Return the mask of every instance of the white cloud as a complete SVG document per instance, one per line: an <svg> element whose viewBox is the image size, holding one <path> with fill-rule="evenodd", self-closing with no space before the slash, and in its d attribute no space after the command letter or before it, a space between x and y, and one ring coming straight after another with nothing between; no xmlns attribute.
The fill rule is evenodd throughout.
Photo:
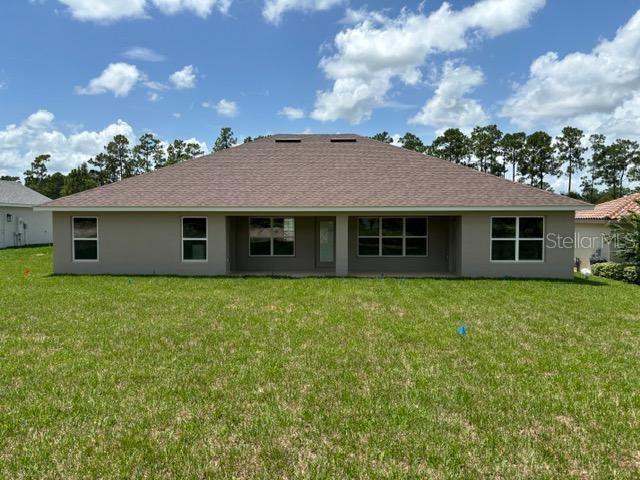
<svg viewBox="0 0 640 480"><path fill-rule="evenodd" d="M99 130L86 130L71 132L64 131L55 125L55 116L47 110L38 110L18 124L11 124L0 129L0 175L20 175L29 168L30 164L37 155L44 154L51 154L51 160L47 166L49 173L58 171L65 173L99 153L103 151L104 146L116 135L121 134L128 138L132 145L136 142L137 137L132 126L122 120L118 120ZM186 142L197 142L204 150L208 152L206 143L190 137ZM160 140L162 144L166 146L168 142Z"/></svg>
<svg viewBox="0 0 640 480"><path fill-rule="evenodd" d="M149 101L154 103L158 101L162 98L157 92L151 91L152 92L147 92L147 98Z"/></svg>
<svg viewBox="0 0 640 480"><path fill-rule="evenodd" d="M165 60L164 56L146 47L134 46L124 51L122 55L126 58L133 60L153 62L160 62Z"/></svg>
<svg viewBox="0 0 640 480"><path fill-rule="evenodd" d="M427 101L419 113L409 120L410 123L435 127L439 133L448 128L459 128L464 131L468 131L476 125L487 123L488 117L480 104L476 100L468 98L465 95L484 82L484 76L481 70L453 61L448 61L444 64L442 74L433 97Z"/></svg>
<svg viewBox="0 0 640 480"><path fill-rule="evenodd" d="M184 140L185 143L195 143L199 145L202 151L206 153L209 151L206 142L199 141L199 140L194 137Z"/></svg>
<svg viewBox="0 0 640 480"><path fill-rule="evenodd" d="M166 90L170 88L169 86L160 82L154 81L146 81L145 80L144 85L148 88L155 91L161 91Z"/></svg>
<svg viewBox="0 0 640 480"><path fill-rule="evenodd" d="M215 7L222 13L227 13L232 0L59 0L59 2L67 6L72 16L80 21L92 21L100 23L109 23L125 19L143 18L147 17L148 6L153 5L163 13L169 15L175 14L184 11L189 11L201 17L207 17Z"/></svg>
<svg viewBox="0 0 640 480"><path fill-rule="evenodd" d="M216 8L222 13L226 14L231 4L231 0L152 0L152 3L164 13L169 15L184 11L190 11L203 18L211 14L212 10Z"/></svg>
<svg viewBox="0 0 640 480"><path fill-rule="evenodd" d="M459 51L484 38L494 37L527 26L531 15L544 6L545 0L481 0L459 11L453 11L448 3L443 3L439 9L429 13L402 11L398 18L388 18L381 13L352 15L352 19L360 22L337 33L334 41L335 55L322 58L320 65L327 78L334 82L331 90L322 91L318 93L312 117L322 121L345 119L353 123L358 123L369 118L373 110L384 105L386 96L396 79L408 85L418 85L422 76L420 69L426 61L427 56L434 53Z"/></svg>
<svg viewBox="0 0 640 480"><path fill-rule="evenodd" d="M181 113L177 112L176 112L172 114L173 117L179 119L181 118Z"/></svg>
<svg viewBox="0 0 640 480"><path fill-rule="evenodd" d="M32 114L23 122L23 126L29 129L33 129L35 130L48 128L52 123L55 118L53 114L46 110L41 109L36 112Z"/></svg>
<svg viewBox="0 0 640 480"><path fill-rule="evenodd" d="M263 7L262 14L267 21L273 24L279 24L284 13L288 11L295 11L310 12L327 10L343 3L346 0L266 0Z"/></svg>
<svg viewBox="0 0 640 480"><path fill-rule="evenodd" d="M30 163L37 155L48 153L53 157L47 168L51 171L59 171L66 172L102 150L103 146L117 134L123 134L132 141L134 137L132 127L121 119L98 131L83 131L76 133L66 134L54 127L54 114L45 110L39 110L28 117L20 124L10 124L0 130L0 171L4 174L20 174L29 167Z"/></svg>
<svg viewBox="0 0 640 480"><path fill-rule="evenodd" d="M105 93L109 91L113 93L115 97L122 97L127 96L132 89L144 76L135 65L124 63L111 63L105 69L99 77L92 79L87 87L76 87L77 93L85 95L95 95Z"/></svg>
<svg viewBox="0 0 640 480"><path fill-rule="evenodd" d="M278 114L286 117L290 120L298 120L304 118L305 116L304 110L296 107L286 106L279 111Z"/></svg>
<svg viewBox="0 0 640 480"><path fill-rule="evenodd" d="M189 89L195 87L196 79L195 68L193 65L189 65L170 75L169 80L174 87L178 89Z"/></svg>
<svg viewBox="0 0 640 480"><path fill-rule="evenodd" d="M217 103L214 107L218 114L228 117L235 117L238 113L238 109L237 105L234 101L230 101L223 98Z"/></svg>
<svg viewBox="0 0 640 480"><path fill-rule="evenodd" d="M124 19L144 17L145 13L146 0L59 0L62 4L66 5L74 18L84 21L107 22L111 22Z"/></svg>
<svg viewBox="0 0 640 480"><path fill-rule="evenodd" d="M549 52L537 58L531 65L528 79L524 84L516 86L514 93L507 99L501 111L501 115L509 117L513 123L526 127L535 125L550 126L571 123L591 131L598 130L615 134L640 135L640 38L640 11L637 11L627 23L618 30L613 40L602 40L590 53L574 52L561 58L556 52Z"/></svg>

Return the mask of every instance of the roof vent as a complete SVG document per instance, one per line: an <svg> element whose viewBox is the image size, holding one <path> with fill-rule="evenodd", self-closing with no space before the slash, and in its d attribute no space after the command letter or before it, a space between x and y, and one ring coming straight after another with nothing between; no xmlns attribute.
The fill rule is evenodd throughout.
<svg viewBox="0 0 640 480"><path fill-rule="evenodd" d="M330 141L332 143L356 143L358 139L354 138L331 138Z"/></svg>
<svg viewBox="0 0 640 480"><path fill-rule="evenodd" d="M301 139L299 138L278 138L280 139L275 139L275 143L301 143Z"/></svg>

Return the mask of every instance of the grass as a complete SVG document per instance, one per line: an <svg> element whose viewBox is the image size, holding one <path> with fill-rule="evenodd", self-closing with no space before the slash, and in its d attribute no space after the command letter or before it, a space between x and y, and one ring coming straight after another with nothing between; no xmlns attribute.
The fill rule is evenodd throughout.
<svg viewBox="0 0 640 480"><path fill-rule="evenodd" d="M418 279L278 279L260 278L80 277L51 275L51 249L42 247L0 251L0 478L581 478L639 478L640 462L640 287L606 280L546 281ZM464 339L455 330L464 323L469 331Z"/></svg>

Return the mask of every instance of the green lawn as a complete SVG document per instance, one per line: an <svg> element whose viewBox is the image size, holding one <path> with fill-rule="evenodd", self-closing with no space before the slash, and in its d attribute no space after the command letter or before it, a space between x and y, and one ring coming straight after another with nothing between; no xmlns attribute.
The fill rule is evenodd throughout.
<svg viewBox="0 0 640 480"><path fill-rule="evenodd" d="M599 279L569 282L423 279L319 279L120 277L51 276L51 248L0 250L0 478L560 478L637 478L640 474L640 287ZM462 323L469 329L464 339L455 332Z"/></svg>

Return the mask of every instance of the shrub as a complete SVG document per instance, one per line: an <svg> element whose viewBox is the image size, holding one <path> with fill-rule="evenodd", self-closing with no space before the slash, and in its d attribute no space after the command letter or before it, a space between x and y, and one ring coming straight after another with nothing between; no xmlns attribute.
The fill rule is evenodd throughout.
<svg viewBox="0 0 640 480"><path fill-rule="evenodd" d="M624 268L623 275L624 280L630 283L639 284L640 286L640 266L636 265L629 265Z"/></svg>
<svg viewBox="0 0 640 480"><path fill-rule="evenodd" d="M626 261L635 264L640 264L640 214L636 213L632 213L627 215L618 221L611 224L611 238L615 243L617 255Z"/></svg>
<svg viewBox="0 0 640 480"><path fill-rule="evenodd" d="M592 266L592 272L594 275L612 279L617 280L624 280L624 271L625 265L620 263L610 262L602 262L604 263L599 263Z"/></svg>
<svg viewBox="0 0 640 480"><path fill-rule="evenodd" d="M640 285L640 265L618 263L612 262L605 262L592 265L592 271L593 275L616 280L620 280Z"/></svg>

